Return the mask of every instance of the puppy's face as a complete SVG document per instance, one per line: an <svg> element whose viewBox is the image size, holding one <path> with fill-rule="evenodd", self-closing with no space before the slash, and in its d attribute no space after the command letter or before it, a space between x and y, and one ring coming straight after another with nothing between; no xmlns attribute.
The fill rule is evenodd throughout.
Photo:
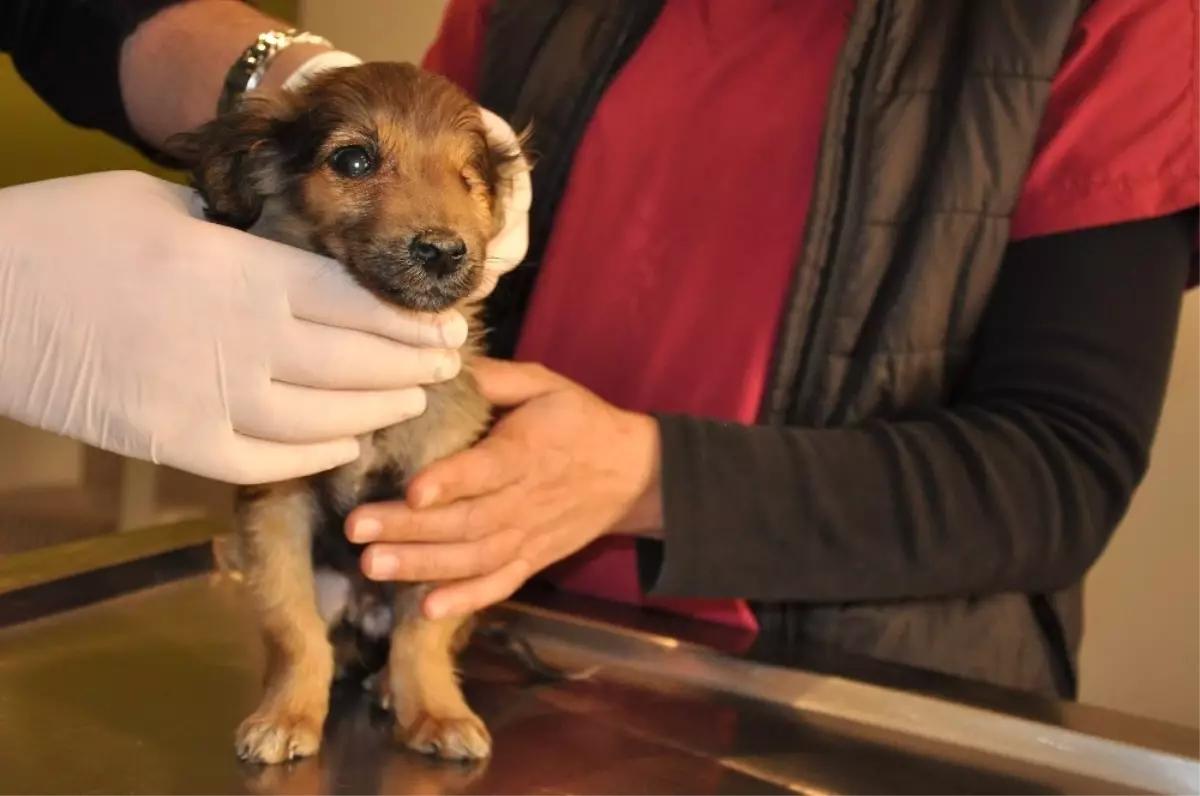
<svg viewBox="0 0 1200 796"><path fill-rule="evenodd" d="M247 98L238 109L172 143L170 149L188 164L212 220L245 229L259 223L269 236L331 256L341 262L360 283L386 301L414 310L441 311L465 299L481 279L487 241L502 225L498 196L520 154L489 145L477 106L449 81L407 64L371 63L322 73L297 93Z"/></svg>

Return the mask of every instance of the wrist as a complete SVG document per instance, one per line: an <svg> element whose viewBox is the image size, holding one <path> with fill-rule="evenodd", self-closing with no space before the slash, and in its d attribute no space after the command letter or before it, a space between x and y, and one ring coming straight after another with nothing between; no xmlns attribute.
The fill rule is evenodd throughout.
<svg viewBox="0 0 1200 796"><path fill-rule="evenodd" d="M281 89L286 80L305 63L315 57L334 50L331 44L310 40L302 40L288 43L280 49L267 56L265 65L255 79L237 86L230 99L235 100L242 95L264 91L268 92ZM228 67L234 67L234 61L230 61ZM236 58L241 60L244 51ZM214 107L220 107L218 102Z"/></svg>
<svg viewBox="0 0 1200 796"><path fill-rule="evenodd" d="M159 148L173 134L191 130L215 117L230 70L263 32L289 30L291 25L260 12L242 0L192 0L170 6L142 23L123 43L120 60L120 79L122 96L132 129L148 144ZM314 58L334 49L316 41L295 42L275 53L260 77L259 87L268 90L281 87L290 76Z"/></svg>
<svg viewBox="0 0 1200 796"><path fill-rule="evenodd" d="M361 62L357 58L347 53L336 51L328 40L307 31L274 29L259 34L230 66L218 104L218 113L224 113L236 106L243 96L289 88L297 88L318 71L326 68Z"/></svg>
<svg viewBox="0 0 1200 796"><path fill-rule="evenodd" d="M630 426L631 452L629 459L633 466L634 482L632 502L623 517L610 529L608 533L635 535L650 538L661 538L663 523L661 475L661 441L657 422L652 416L630 413L628 417Z"/></svg>

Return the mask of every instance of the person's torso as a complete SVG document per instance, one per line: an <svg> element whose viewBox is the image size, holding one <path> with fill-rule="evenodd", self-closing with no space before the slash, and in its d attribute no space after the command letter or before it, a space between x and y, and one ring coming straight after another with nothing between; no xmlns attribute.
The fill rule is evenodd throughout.
<svg viewBox="0 0 1200 796"><path fill-rule="evenodd" d="M518 126L542 123L528 266L492 297L489 309L503 356L515 336L517 357L537 360L589 386L613 403L645 411L680 412L744 423L837 426L943 405L969 358L970 343L1004 252L1008 219L1031 155L1048 87L1081 2L1049 13L1029 1L999 7L930 3L896 9L877 2L825 4L753 2L734 11L715 2L668 0L651 23L645 5L573 0L550 6L498 0L479 99ZM1049 622L1069 621L1066 641L1023 594L859 606L759 605L754 615L695 603L672 609L742 625L762 620L769 635L798 645L814 643L1042 692L1070 691L1049 660L1077 642L1076 593L1059 600ZM642 603L631 542L604 541L562 564L551 575L574 590Z"/></svg>
<svg viewBox="0 0 1200 796"><path fill-rule="evenodd" d="M537 361L583 384L614 404L636 411L682 413L748 423L756 421L782 310L803 236L832 71L854 0L816 3L769 0L672 0L603 96L577 150L517 349L517 358Z"/></svg>
<svg viewBox="0 0 1200 796"><path fill-rule="evenodd" d="M752 424L757 418L780 317L803 236L830 79L853 0L827 3L701 0L674 0L665 6L657 22L600 101L577 150L515 355L565 374L615 404L635 411L681 413ZM568 589L608 599L671 608L675 603L642 596L634 577L635 550L631 539L608 538L546 572L545 577ZM701 606L691 600L681 608L709 619L754 627L750 611L721 600Z"/></svg>

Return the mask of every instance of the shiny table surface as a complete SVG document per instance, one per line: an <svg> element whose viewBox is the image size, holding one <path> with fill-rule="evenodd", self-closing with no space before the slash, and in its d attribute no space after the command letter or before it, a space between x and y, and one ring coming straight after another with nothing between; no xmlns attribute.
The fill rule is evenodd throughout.
<svg viewBox="0 0 1200 796"><path fill-rule="evenodd" d="M998 751L952 743L958 707L820 679L779 681L778 695L802 681L805 695L774 702L746 695L785 672L743 661L743 669L725 669L721 654L695 656L661 637L613 635L614 630L541 611L513 614L556 663L602 663L595 677L577 682L537 683L509 656L480 642L465 658L464 673L468 698L493 730L493 759L477 767L441 763L392 747L385 722L355 693L338 693L319 757L271 769L240 764L233 755L233 728L256 703L262 654L236 585L218 574L183 574L129 593L58 607L26 621L4 620L4 594L0 599L0 698L0 793L581 793L1146 793L1110 765L1055 767L1053 757L1021 759L1021 723L996 734ZM1144 782L1188 782L1192 756L1177 754L1195 735L1143 748L1118 734L1096 739L1047 726L1036 746L1063 742L1063 755L1087 762L1086 754L1122 753L1151 774ZM910 722L948 722L946 732L904 733L903 726L870 717L871 703ZM990 726L987 711L974 714L960 726ZM727 689L714 686L711 674L739 680Z"/></svg>

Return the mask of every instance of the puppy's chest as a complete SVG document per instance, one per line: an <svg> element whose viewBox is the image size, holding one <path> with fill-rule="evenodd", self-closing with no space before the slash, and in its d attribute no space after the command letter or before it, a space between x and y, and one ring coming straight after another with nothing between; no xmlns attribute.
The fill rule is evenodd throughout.
<svg viewBox="0 0 1200 796"><path fill-rule="evenodd" d="M380 493L393 492L389 497L402 497L404 487L415 474L433 462L470 447L485 432L490 416L490 409L478 391L470 374L464 372L451 381L426 387L427 407L421 415L399 424L376 432L363 440L363 452L359 459L332 472L328 477L328 486L336 503L346 512L364 502L381 499Z"/></svg>
<svg viewBox="0 0 1200 796"><path fill-rule="evenodd" d="M427 388L427 407L422 415L363 438L363 453L356 461L315 478L313 484L317 499L318 514L313 536L314 565L356 572L362 546L351 543L345 536L344 525L347 515L357 506L367 503L404 499L406 485L415 474L433 462L470 447L483 435L490 419L490 408L478 392L470 375L465 372L451 381Z"/></svg>

